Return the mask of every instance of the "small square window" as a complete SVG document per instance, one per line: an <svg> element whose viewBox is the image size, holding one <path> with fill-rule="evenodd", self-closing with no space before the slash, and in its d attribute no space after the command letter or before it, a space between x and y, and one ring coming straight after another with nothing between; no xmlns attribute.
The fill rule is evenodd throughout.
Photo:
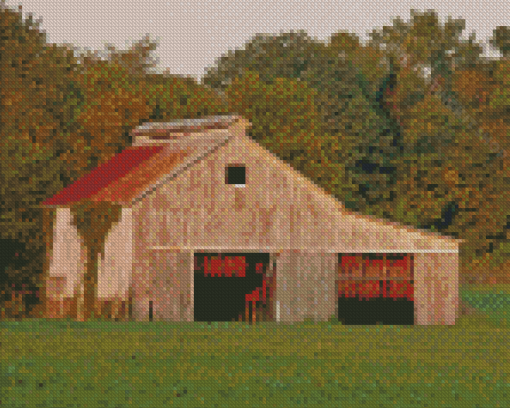
<svg viewBox="0 0 510 408"><path fill-rule="evenodd" d="M237 186L244 185L246 184L246 167L241 165L230 165L226 167L226 184L233 184Z"/></svg>

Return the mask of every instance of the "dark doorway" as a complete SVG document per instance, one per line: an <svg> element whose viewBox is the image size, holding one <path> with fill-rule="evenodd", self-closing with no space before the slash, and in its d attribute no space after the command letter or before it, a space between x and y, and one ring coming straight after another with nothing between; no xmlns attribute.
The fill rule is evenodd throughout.
<svg viewBox="0 0 510 408"><path fill-rule="evenodd" d="M246 305L246 295L263 286L264 275L269 263L269 254L263 253L195 253L194 298L194 320L211 322L216 321L226 321L230 322L238 319L240 315L244 313Z"/></svg>
<svg viewBox="0 0 510 408"><path fill-rule="evenodd" d="M374 325L378 324L387 325L414 325L414 302L405 298L395 298L379 296L371 298L349 297L342 296L338 298L338 314L339 320L345 325Z"/></svg>
<svg viewBox="0 0 510 408"><path fill-rule="evenodd" d="M414 258L408 254L339 254L338 308L338 318L344 325L414 325L415 314L414 307Z"/></svg>

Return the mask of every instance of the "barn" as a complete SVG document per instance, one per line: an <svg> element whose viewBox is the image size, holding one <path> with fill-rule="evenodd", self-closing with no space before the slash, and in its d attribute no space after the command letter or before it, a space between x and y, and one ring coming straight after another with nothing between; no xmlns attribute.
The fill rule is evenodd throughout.
<svg viewBox="0 0 510 408"><path fill-rule="evenodd" d="M116 304L117 308L134 320L195 321L270 321L292 323L310 319L324 321L334 316L346 324L455 324L458 308L459 246L463 241L349 211L343 204L245 134L251 123L237 114L165 123L149 123L134 129L132 145L44 202L43 207L57 209L48 253L49 269L46 291L51 317L63 317L76 290L85 267L85 247L71 219L71 206L79 200L108 201L122 206L121 218L108 232L99 268L97 295L100 304Z"/></svg>

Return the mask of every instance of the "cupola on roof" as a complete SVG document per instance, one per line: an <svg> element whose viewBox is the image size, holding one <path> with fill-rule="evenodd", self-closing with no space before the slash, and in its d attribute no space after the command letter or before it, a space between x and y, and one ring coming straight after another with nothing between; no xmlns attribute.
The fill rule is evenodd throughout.
<svg viewBox="0 0 510 408"><path fill-rule="evenodd" d="M239 115L219 115L196 119L185 119L169 122L165 122L147 123L132 130L132 136L148 136L152 139L157 139L169 137L172 133L185 133L203 132L214 129L228 129L231 124L241 118Z"/></svg>

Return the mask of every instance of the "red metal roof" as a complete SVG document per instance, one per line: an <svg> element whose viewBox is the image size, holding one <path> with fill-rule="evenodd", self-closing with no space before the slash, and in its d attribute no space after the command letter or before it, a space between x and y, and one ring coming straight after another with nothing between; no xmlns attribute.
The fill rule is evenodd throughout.
<svg viewBox="0 0 510 408"><path fill-rule="evenodd" d="M130 146L106 162L94 169L89 173L68 186L52 197L42 202L42 205L49 206L53 206L68 205L84 199L90 199L99 193L104 196L103 190L112 183L124 177L134 170L139 166L163 150L164 146L140 146L134 147ZM102 201L96 199L93 201Z"/></svg>
<svg viewBox="0 0 510 408"><path fill-rule="evenodd" d="M127 205L163 177L171 173L176 167L184 162L191 154L195 153L197 149L194 147L188 147L185 152L181 151L174 152L164 148L162 151L154 155L148 160L144 161L138 166L124 176L113 181L105 188L92 197L90 201L102 201L113 202Z"/></svg>

